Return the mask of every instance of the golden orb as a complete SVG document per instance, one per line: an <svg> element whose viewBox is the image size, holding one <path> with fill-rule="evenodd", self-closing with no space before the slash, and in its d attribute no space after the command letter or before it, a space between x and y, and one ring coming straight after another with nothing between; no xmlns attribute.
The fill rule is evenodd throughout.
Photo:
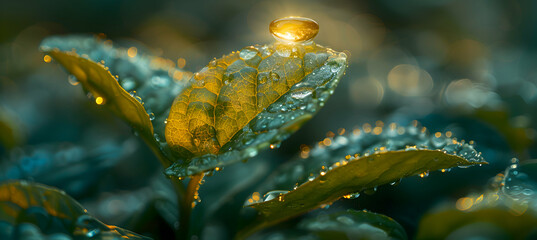
<svg viewBox="0 0 537 240"><path fill-rule="evenodd" d="M314 38L317 34L319 30L319 26L317 22L312 19L303 17L291 16L277 19L271 22L269 26L269 29L271 33L276 39L280 41L297 43L304 42L308 41Z"/></svg>

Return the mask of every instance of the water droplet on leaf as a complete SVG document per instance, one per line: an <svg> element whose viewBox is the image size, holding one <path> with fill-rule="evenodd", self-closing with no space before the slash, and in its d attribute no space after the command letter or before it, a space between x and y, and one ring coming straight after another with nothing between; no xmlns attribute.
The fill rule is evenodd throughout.
<svg viewBox="0 0 537 240"><path fill-rule="evenodd" d="M313 19L302 17L298 17L293 16L289 17L286 17L274 20L270 24L269 29L271 33L277 40L287 42L303 42L311 40L316 36L319 30L319 25Z"/></svg>

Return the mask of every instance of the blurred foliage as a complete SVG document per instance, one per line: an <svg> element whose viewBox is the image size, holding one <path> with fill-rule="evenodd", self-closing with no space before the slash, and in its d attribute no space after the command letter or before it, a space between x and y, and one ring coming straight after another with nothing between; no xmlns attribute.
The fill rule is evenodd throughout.
<svg viewBox="0 0 537 240"><path fill-rule="evenodd" d="M407 239L407 235L401 225L389 217L364 210L362 211L349 210L330 214L324 213L320 213L315 217L305 218L298 223L296 229L289 229L259 234L256 237L260 239L319 239L325 240L332 239L396 239L403 240Z"/></svg>
<svg viewBox="0 0 537 240"><path fill-rule="evenodd" d="M78 239L149 239L118 227L105 224L88 215L86 210L74 200L59 190L42 185L23 181L11 181L0 185L0 219L0 236L4 239L70 239L71 236Z"/></svg>
<svg viewBox="0 0 537 240"><path fill-rule="evenodd" d="M474 194L487 184L488 179L512 164L509 159L518 156L521 165L537 157L537 119L536 44L536 3L528 0L506 1L469 1L455 0L431 1L282 1L156 1L124 0L81 2L76 4L63 0L52 2L32 1L4 1L0 6L0 80L0 176L2 180L17 178L28 179L63 189L86 206L95 217L157 239L170 239L178 225L177 201L172 185L162 175L162 169L149 149L139 140L130 136L132 131L95 103L95 95L90 102L80 88L71 86L82 83L71 77L65 82L66 75L60 68L45 64L38 48L43 39L53 35L84 33L96 34L100 40L84 46L71 45L69 39L54 46L64 53L76 48L78 56L86 53L96 64L103 60L111 72L120 76L118 83L128 92L141 98L146 112L156 114L152 124L160 146L164 146L164 121L172 101L181 91L183 85L162 85L185 82L213 58L253 43L267 44L273 41L267 29L269 22L282 16L297 15L311 17L321 25L315 42L346 52L348 63L346 75L319 113L276 149L262 152L246 164L230 165L206 178L198 194L204 199L193 208L191 235L203 239L232 239L242 224L238 213L254 191L289 190L302 179L289 180L289 188L271 185L280 169L266 182L263 178L293 157L298 149L301 158L312 139L328 139L334 144L339 133L380 120L388 126L393 122L405 127L417 118L431 134L476 141L473 145L490 164L479 168L453 169L447 174L432 171L427 178L409 177L394 186L381 186L374 194L335 202L329 207L281 223L262 232L269 239L283 239L283 232L297 233L299 223L319 211L329 214L351 209L368 209L392 217L404 228L410 239L421 235L420 218L431 216L439 202L450 202L455 218L442 236L490 236L491 226L510 226L506 219L517 221L519 213L508 207L523 198L510 198L508 206L502 203L484 209L502 213L483 224L477 212L456 209L458 199L471 198L474 204L481 194ZM342 149L330 151L338 161L355 152ZM525 224L516 224L516 233L529 231ZM536 176L537 170L528 168L524 171L529 177ZM311 172L319 173L321 165L312 164ZM100 49L98 56L87 54L89 49ZM505 230L494 231L498 237L507 236ZM105 51L109 47L122 50L118 59L117 50ZM534 218L527 209L522 216ZM115 41L103 43L106 37Z"/></svg>
<svg viewBox="0 0 537 240"><path fill-rule="evenodd" d="M417 239L465 239L475 237L485 237L489 239L534 239L537 235L537 182L537 178L529 173L534 172L537 168L537 161L532 161L519 164L517 159L512 159L513 164L507 168L504 173L500 173L491 179L483 194L475 193L458 199L455 204L450 204L425 215L422 219L418 230Z"/></svg>

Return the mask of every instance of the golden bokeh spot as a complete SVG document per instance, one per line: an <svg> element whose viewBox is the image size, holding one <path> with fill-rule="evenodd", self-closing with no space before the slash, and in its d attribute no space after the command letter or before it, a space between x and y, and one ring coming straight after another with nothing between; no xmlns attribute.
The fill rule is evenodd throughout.
<svg viewBox="0 0 537 240"><path fill-rule="evenodd" d="M473 199L468 197L462 197L464 198L459 198L456 203L456 208L459 210L463 211L467 210L471 208L473 204Z"/></svg>
<svg viewBox="0 0 537 240"><path fill-rule="evenodd" d="M373 130L373 134L377 135L381 134L383 130L382 129L381 127L375 127Z"/></svg>
<svg viewBox="0 0 537 240"><path fill-rule="evenodd" d="M51 56L47 55L45 55L44 58L44 62L46 63L50 63L52 59Z"/></svg>
<svg viewBox="0 0 537 240"><path fill-rule="evenodd" d="M365 123L362 128L363 128L364 132L366 133L370 133L372 130L372 128L370 124L369 123Z"/></svg>
<svg viewBox="0 0 537 240"><path fill-rule="evenodd" d="M96 104L100 105L104 104L104 98L102 97L97 97L95 100Z"/></svg>
<svg viewBox="0 0 537 240"><path fill-rule="evenodd" d="M318 34L319 29L319 25L313 19L302 17L291 16L277 19L271 22L269 26L269 29L271 33L277 40L287 42L303 42L311 40Z"/></svg>
<svg viewBox="0 0 537 240"><path fill-rule="evenodd" d="M134 58L137 54L137 48L135 47L130 47L127 52L127 53L130 58Z"/></svg>
<svg viewBox="0 0 537 240"><path fill-rule="evenodd" d="M177 67L180 68L181 68L185 67L186 63L186 60L183 58L179 58L177 61Z"/></svg>
<svg viewBox="0 0 537 240"><path fill-rule="evenodd" d="M330 138L326 138L322 141L325 146L330 146L331 144L331 139Z"/></svg>

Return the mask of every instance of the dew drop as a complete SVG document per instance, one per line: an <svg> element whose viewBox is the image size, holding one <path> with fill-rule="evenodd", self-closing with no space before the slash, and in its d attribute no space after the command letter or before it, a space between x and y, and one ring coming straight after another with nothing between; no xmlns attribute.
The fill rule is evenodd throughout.
<svg viewBox="0 0 537 240"><path fill-rule="evenodd" d="M399 179L395 181L390 183L391 186L396 186L400 184L401 180L402 179Z"/></svg>
<svg viewBox="0 0 537 240"><path fill-rule="evenodd" d="M242 60L246 61L251 59L255 57L256 56L258 52L255 48L251 47L245 47L240 51L239 56Z"/></svg>
<svg viewBox="0 0 537 240"><path fill-rule="evenodd" d="M68 77L68 81L71 85L75 86L79 84L79 82L77 78L73 75L69 75Z"/></svg>
<svg viewBox="0 0 537 240"><path fill-rule="evenodd" d="M272 81L278 81L280 80L280 76L276 73L275 72L271 72L270 75Z"/></svg>
<svg viewBox="0 0 537 240"><path fill-rule="evenodd" d="M149 115L149 118L152 122L155 118L155 114L153 113L152 113L147 114Z"/></svg>
<svg viewBox="0 0 537 240"><path fill-rule="evenodd" d="M319 25L313 19L302 17L290 16L292 17L286 17L274 20L270 23L269 28L270 32L278 41L289 42L293 42L295 43L308 41L313 39L317 34L319 30Z"/></svg>
<svg viewBox="0 0 537 240"><path fill-rule="evenodd" d="M282 199L282 195L283 195L289 192L290 191L280 190L276 190L268 192L264 195L264 201L270 201L270 200L278 198L279 201L282 201L279 199Z"/></svg>
<svg viewBox="0 0 537 240"><path fill-rule="evenodd" d="M302 99L312 94L314 89L306 87L301 87L303 88L299 88L291 92L291 97L295 99Z"/></svg>
<svg viewBox="0 0 537 240"><path fill-rule="evenodd" d="M359 197L360 195L360 193L358 192L356 193L349 194L344 196L344 198L349 199L355 199Z"/></svg>

